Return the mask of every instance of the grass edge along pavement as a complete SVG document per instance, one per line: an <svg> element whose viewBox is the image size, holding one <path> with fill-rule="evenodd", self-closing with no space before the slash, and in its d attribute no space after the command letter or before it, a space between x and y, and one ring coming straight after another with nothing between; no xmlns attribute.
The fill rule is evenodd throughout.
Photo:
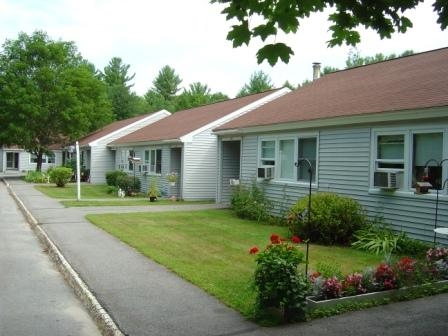
<svg viewBox="0 0 448 336"><path fill-rule="evenodd" d="M45 247L50 258L55 264L56 268L60 271L64 278L84 305L89 314L103 334L107 336L122 336L124 335L107 312L101 305L89 289L86 284L68 262L43 229L40 227L38 222L26 207L22 201L13 190L10 185L6 180L2 179L10 194L13 198L24 215L28 224L36 235L40 243Z"/></svg>
<svg viewBox="0 0 448 336"><path fill-rule="evenodd" d="M263 246L267 244L267 238L274 232L286 237L289 231L286 227L262 225L253 221L239 219L229 210L204 210L192 212L158 213L147 213L119 215L115 214L90 215L86 218L99 227L136 249L144 255L157 262L219 299L228 306L238 311L248 318L252 318L255 293L251 284L255 263L255 257L249 254L250 247L254 245ZM380 257L365 252L347 248L312 245L310 251L310 259L312 266L317 257L335 263L335 255L346 258L342 262L347 268L350 258L360 260L350 267L347 272L380 262ZM301 249L306 249L302 244Z"/></svg>

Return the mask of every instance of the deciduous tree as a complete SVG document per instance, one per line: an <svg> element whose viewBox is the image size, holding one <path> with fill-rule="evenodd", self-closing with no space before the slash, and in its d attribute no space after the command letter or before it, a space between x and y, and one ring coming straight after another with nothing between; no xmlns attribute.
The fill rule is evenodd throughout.
<svg viewBox="0 0 448 336"><path fill-rule="evenodd" d="M226 15L226 20L236 20L226 38L233 42L233 47L238 47L244 44L248 45L251 40L258 37L264 42L264 46L258 50L257 55L258 64L266 60L273 66L280 59L286 64L294 53L291 47L281 42L267 43L268 37L277 37L279 32L294 33L299 29L301 21L314 13L329 9L328 21L332 22L329 28L332 33L332 38L327 42L330 47L343 44L354 46L361 41L359 26L375 31L382 38L390 38L394 32L405 33L408 28L412 27L412 23L406 15L407 11L414 8L425 0L308 0L304 1L298 0L266 0L262 1L244 0L211 0L211 2L224 4L225 8L222 13ZM437 21L443 31L448 25L448 2L444 0L434 0L433 7L438 17Z"/></svg>
<svg viewBox="0 0 448 336"><path fill-rule="evenodd" d="M68 143L103 125L111 120L110 106L108 102L105 84L96 76L94 67L82 58L73 42L53 41L44 32L36 31L31 36L21 32L16 40L6 40L0 53L0 123L3 127L0 131L0 142L7 144L16 144L37 156L37 170L41 169L43 154L49 153L51 145Z"/></svg>

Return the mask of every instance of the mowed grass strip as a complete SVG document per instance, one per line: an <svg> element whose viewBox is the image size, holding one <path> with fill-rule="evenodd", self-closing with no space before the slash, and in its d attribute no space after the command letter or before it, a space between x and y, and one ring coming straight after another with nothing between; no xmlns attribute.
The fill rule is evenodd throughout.
<svg viewBox="0 0 448 336"><path fill-rule="evenodd" d="M268 244L270 235L276 233L284 237L289 236L287 227L262 225L253 221L239 219L229 210L202 210L204 211L183 212L145 213L88 215L87 218L93 223L139 251L146 256L170 269L182 277L220 299L224 303L248 317L252 316L255 299L255 290L250 286L255 266L255 256L248 254L249 248L255 245L262 249ZM323 262L341 265L342 271L347 273L377 264L381 258L361 251L345 248L310 245L310 269L314 268L318 262ZM299 247L305 253L305 244Z"/></svg>
<svg viewBox="0 0 448 336"><path fill-rule="evenodd" d="M43 185L36 185L35 188L46 195L53 198L60 199L77 199L77 185L72 183L71 183L61 188L57 187L53 184ZM109 199L117 198L117 194L111 194L107 193L109 186L105 185L97 185L91 184L81 183L81 194L82 198L89 199L105 199Z"/></svg>

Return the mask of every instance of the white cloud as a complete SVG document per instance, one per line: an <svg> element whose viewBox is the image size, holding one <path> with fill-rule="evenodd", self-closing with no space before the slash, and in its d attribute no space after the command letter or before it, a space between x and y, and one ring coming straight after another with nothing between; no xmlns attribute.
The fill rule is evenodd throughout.
<svg viewBox="0 0 448 336"><path fill-rule="evenodd" d="M0 0L0 21L1 43L7 38L14 39L21 30L29 34L38 29L46 31L51 38L74 41L82 55L101 69L114 57L120 57L131 66L130 71L136 73L134 90L139 94L144 94L152 85L152 81L163 66L167 64L174 68L183 80L184 86L196 81L208 84L212 91L220 91L233 97L256 70L262 70L270 75L275 85L280 86L287 80L295 85L312 76L311 63L317 61L323 64L343 68L349 47L326 48L326 42L330 37L325 15L321 14L314 15L302 23L298 34L281 37L292 46L296 54L287 65L280 63L273 68L267 64L257 65L255 53L260 44L256 40L249 45L234 49L226 37L230 24L220 12L220 5L210 4L208 0L126 0L50 0L44 1L22 0ZM363 32L362 42L358 47L362 55L400 53L409 48L419 52L447 46L448 33L440 31L428 0L411 15L414 26L408 33L394 36L392 40L382 40L371 32Z"/></svg>

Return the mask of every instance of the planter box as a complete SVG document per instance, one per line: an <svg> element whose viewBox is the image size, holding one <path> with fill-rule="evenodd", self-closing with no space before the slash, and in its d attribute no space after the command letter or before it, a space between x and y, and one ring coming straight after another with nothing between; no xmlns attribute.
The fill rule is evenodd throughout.
<svg viewBox="0 0 448 336"><path fill-rule="evenodd" d="M424 284L419 286L411 287L404 287L399 289L387 290L378 292L374 292L358 295L344 297L326 300L322 300L318 301L313 298L315 297L307 297L307 306L309 310L312 310L324 308L329 308L333 307L337 305L341 305L355 303L359 303L371 301L380 300L388 298L398 298L410 293L416 290L428 288L441 288L445 287L448 288L448 280L444 280L436 282Z"/></svg>

